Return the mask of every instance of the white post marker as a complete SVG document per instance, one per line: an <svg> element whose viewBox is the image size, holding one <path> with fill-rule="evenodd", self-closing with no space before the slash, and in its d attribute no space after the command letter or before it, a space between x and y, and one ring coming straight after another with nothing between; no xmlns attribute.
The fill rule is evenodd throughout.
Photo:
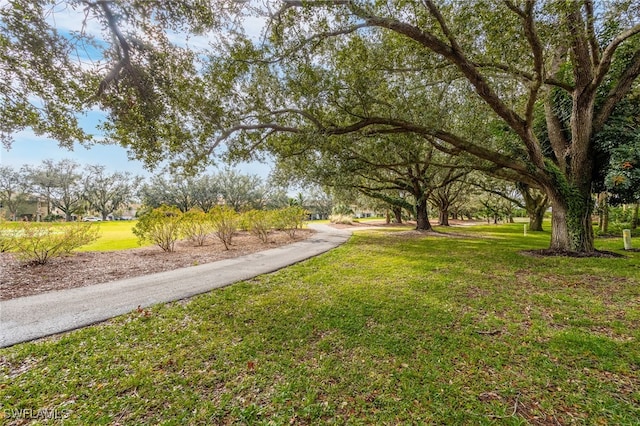
<svg viewBox="0 0 640 426"><path fill-rule="evenodd" d="M629 229L623 229L623 235L624 249L626 250L630 250L632 249L631 236L631 230Z"/></svg>
<svg viewBox="0 0 640 426"><path fill-rule="evenodd" d="M524 236L527 236L527 224L524 224Z"/></svg>

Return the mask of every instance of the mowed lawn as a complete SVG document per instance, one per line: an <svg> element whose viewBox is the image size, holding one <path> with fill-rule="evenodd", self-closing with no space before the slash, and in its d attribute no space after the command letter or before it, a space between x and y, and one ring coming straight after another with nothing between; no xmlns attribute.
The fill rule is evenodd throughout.
<svg viewBox="0 0 640 426"><path fill-rule="evenodd" d="M140 247L138 243L138 238L133 234L132 229L137 222L135 221L106 221L102 222L93 222L91 226L97 226L100 230L100 238L91 244L82 247L77 251L104 251L119 250Z"/></svg>
<svg viewBox="0 0 640 426"><path fill-rule="evenodd" d="M92 243L81 247L76 251L105 251L120 250L141 247L138 243L138 238L133 234L132 229L137 222L132 220L130 221L107 221L84 223L86 222L73 222L31 223L34 225L51 226L60 227L73 226L79 224L98 228L100 237ZM10 229L15 229L23 224L19 222L8 222L3 225ZM149 244L143 242L143 246Z"/></svg>
<svg viewBox="0 0 640 426"><path fill-rule="evenodd" d="M205 424L393 424L477 425L568 424L634 425L640 423L640 253L625 253L625 258L539 258L520 254L521 250L547 247L549 233L522 234L522 224L445 229L449 233L465 233L463 238L416 236L402 232L360 231L346 244L326 254L274 273L182 302L162 305L51 339L0 350L0 402L6 422L20 410L54 409L68 417L63 424ZM597 241L600 248L623 253L621 239Z"/></svg>

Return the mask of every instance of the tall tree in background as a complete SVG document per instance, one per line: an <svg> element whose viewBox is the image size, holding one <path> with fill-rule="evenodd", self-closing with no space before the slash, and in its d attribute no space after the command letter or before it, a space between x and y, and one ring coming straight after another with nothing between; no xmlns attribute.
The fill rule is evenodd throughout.
<svg viewBox="0 0 640 426"><path fill-rule="evenodd" d="M52 194L54 187L58 186L57 175L55 171L55 164L53 160L48 159L43 161L41 165L37 167L29 166L24 166L23 168L32 191L40 197L44 199L46 206L46 210L47 216L51 214L52 202Z"/></svg>
<svg viewBox="0 0 640 426"><path fill-rule="evenodd" d="M407 210L416 220L416 229L421 230L431 230L428 214L428 201L434 191L467 174L463 167L457 168L450 157L439 152L427 141L422 138L404 134L391 134L368 137L360 136L345 137L329 136L318 144L316 138L296 137L292 148L291 139L271 143L277 147L278 167L296 178L321 186L344 190L353 189L369 197L383 201L394 207ZM400 194L411 195L404 197Z"/></svg>
<svg viewBox="0 0 640 426"><path fill-rule="evenodd" d="M82 176L79 164L73 160L65 159L58 161L47 159L42 162L39 166L35 167L25 166L25 171L32 190L46 201L47 209L47 215L52 214L52 208L56 208L64 213L67 221L72 220L72 215L80 211L83 207L84 201L82 181Z"/></svg>
<svg viewBox="0 0 640 426"><path fill-rule="evenodd" d="M234 169L226 169L218 174L217 179L225 204L231 207L238 212L254 209L261 209L266 206L269 196L269 189L258 175L242 174Z"/></svg>
<svg viewBox="0 0 640 426"><path fill-rule="evenodd" d="M77 162L68 159L64 159L54 163L53 171L56 175L56 185L52 189L52 202L53 206L64 213L66 222L73 220L73 215L81 211L84 207L85 202L84 191L80 166Z"/></svg>
<svg viewBox="0 0 640 426"><path fill-rule="evenodd" d="M214 206L223 202L238 212L243 211L264 208L267 204L272 191L258 175L245 174L233 169L228 168L213 174L194 176L186 176L176 175L171 177L157 176L153 177L149 183L142 186L139 195L144 205L149 208L156 208L163 205L176 207L184 213L196 206L206 212Z"/></svg>
<svg viewBox="0 0 640 426"><path fill-rule="evenodd" d="M438 210L439 216L438 224L442 226L449 226L449 218L451 211L455 208L456 204L460 203L469 190L469 185L466 179L466 175L458 174L456 169L452 168L442 170L443 175L442 184L433 191L429 198L430 203Z"/></svg>
<svg viewBox="0 0 640 426"><path fill-rule="evenodd" d="M133 175L127 172L121 172L107 173L104 166L98 165L86 166L86 173L84 179L84 196L90 207L100 212L103 220L106 220L108 216L125 205L130 202L140 182L141 178Z"/></svg>
<svg viewBox="0 0 640 426"><path fill-rule="evenodd" d="M193 191L193 179L182 176L174 176L170 177L158 176L154 176L147 185L146 183L140 188L139 195L143 204L147 207L153 209L163 206L171 206L176 207L183 213L196 206Z"/></svg>
<svg viewBox="0 0 640 426"><path fill-rule="evenodd" d="M221 199L222 193L218 177L217 175L202 175L192 179L191 191L193 200L196 206L206 213L212 208L220 203Z"/></svg>
<svg viewBox="0 0 640 426"><path fill-rule="evenodd" d="M38 167L25 167L32 190L45 199L47 206L47 215L51 215L52 207L56 208L65 214L65 221L71 221L74 214L82 210L85 202L81 169L78 163L69 159L65 159L58 161L49 159L43 161Z"/></svg>
<svg viewBox="0 0 640 426"><path fill-rule="evenodd" d="M17 216L20 205L27 199L28 193L28 183L24 171L20 170L15 170L10 166L4 165L0 165L0 202L2 206L9 214L12 220L17 220Z"/></svg>

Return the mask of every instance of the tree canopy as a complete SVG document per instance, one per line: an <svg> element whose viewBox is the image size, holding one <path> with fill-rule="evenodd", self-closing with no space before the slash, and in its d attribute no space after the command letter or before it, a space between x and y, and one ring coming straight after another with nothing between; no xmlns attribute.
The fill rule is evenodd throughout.
<svg viewBox="0 0 640 426"><path fill-rule="evenodd" d="M74 121L76 112L98 107L109 114L103 126L108 135L151 165L167 157L190 169L206 162L224 142L233 158L305 150L313 151L335 138L386 136L404 134L427 142L448 155L469 154L475 168L544 191L553 206L552 250L593 251L591 190L609 164L609 157L598 156L598 136L603 133L616 108L634 91L640 71L640 4L622 0L596 4L592 1L485 0L472 2L423 1L375 2L353 0L301 1L290 0L258 6L230 1L203 2L196 0L163 2L66 0L65 5L85 10L86 21L98 21L106 35L99 40L82 31L75 34L60 34L46 12L54 6L45 1L13 0L1 13L2 73L13 83L2 86L3 135L28 126L63 141L85 137ZM260 44L233 28L231 17L241 10L261 15L269 21ZM214 40L206 50L189 47L188 42L172 43L172 34L206 34ZM100 61L84 67L71 59L88 42L100 53ZM34 95L40 100L38 106L29 102ZM542 120L545 135L537 131Z"/></svg>
<svg viewBox="0 0 640 426"><path fill-rule="evenodd" d="M498 176L541 189L551 199L554 214L551 249L560 250L594 251L591 223L591 190L597 175L605 166L596 154L596 140L617 105L630 94L640 71L638 5L627 2L610 2L596 6L590 1L568 2L506 1L459 2L399 2L381 5L354 1L286 2L275 16L270 46L251 71L256 86L271 88L258 101L246 95L248 116L232 130L240 132L239 143L250 148L274 131L293 134L310 133L320 137L357 133L368 136L403 132L426 139L443 152L463 151L476 157L478 167ZM541 112L549 137L542 139L533 125ZM570 100L566 116L559 116L559 102Z"/></svg>

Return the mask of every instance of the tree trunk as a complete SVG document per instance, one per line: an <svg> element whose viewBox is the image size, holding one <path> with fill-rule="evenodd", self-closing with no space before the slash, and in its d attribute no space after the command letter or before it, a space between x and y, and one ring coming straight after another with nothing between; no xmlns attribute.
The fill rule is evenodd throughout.
<svg viewBox="0 0 640 426"><path fill-rule="evenodd" d="M393 223L402 224L402 208L400 207L395 207L394 205L393 209L393 213L395 218Z"/></svg>
<svg viewBox="0 0 640 426"><path fill-rule="evenodd" d="M590 194L582 194L574 193L569 196L567 201L552 196L552 231L550 249L556 251L567 251L591 253L595 251L594 244L594 236L591 221L591 203Z"/></svg>
<svg viewBox="0 0 640 426"><path fill-rule="evenodd" d="M439 225L444 226L450 226L449 221L449 213L447 209L445 209L441 208L440 210L439 208Z"/></svg>
<svg viewBox="0 0 640 426"><path fill-rule="evenodd" d="M526 184L522 183L517 183L517 187L523 198L525 203L525 208L529 217L529 229L532 231L543 231L542 225L547 208L549 207L548 196L541 193L535 192Z"/></svg>
<svg viewBox="0 0 640 426"><path fill-rule="evenodd" d="M51 197L50 192L47 192L47 197L46 195L47 203L47 216L51 215Z"/></svg>
<svg viewBox="0 0 640 426"><path fill-rule="evenodd" d="M419 200L416 204L416 219L417 223L416 228L418 230L422 230L426 231L433 230L429 221L428 214L427 204L426 200Z"/></svg>
<svg viewBox="0 0 640 426"><path fill-rule="evenodd" d="M609 213L607 194L603 192L598 194L597 201L598 199L598 204L597 208L599 220L598 221L598 227L601 233L608 233Z"/></svg>
<svg viewBox="0 0 640 426"><path fill-rule="evenodd" d="M572 113L570 122L571 132L571 149L567 166L561 176L554 176L555 186L548 191L553 206L551 250L591 253L595 251L593 230L591 217L593 206L591 196L594 159L592 148L593 117L595 97L595 91L588 88L591 81L590 70L577 67L574 74L576 81L576 88L573 98Z"/></svg>
<svg viewBox="0 0 640 426"><path fill-rule="evenodd" d="M634 207L634 209L632 221L631 225L632 229L636 229L640 224L639 212L640 210L640 202L637 202Z"/></svg>
<svg viewBox="0 0 640 426"><path fill-rule="evenodd" d="M388 208L385 213L385 222L386 224L390 224L391 222L390 210L389 212Z"/></svg>
<svg viewBox="0 0 640 426"><path fill-rule="evenodd" d="M547 206L546 207L546 203L544 206L539 206L531 212L529 212L529 229L532 231L544 231L542 226Z"/></svg>
<svg viewBox="0 0 640 426"><path fill-rule="evenodd" d="M67 222L71 222L72 220L72 214L70 212L66 212L65 215L65 221Z"/></svg>
<svg viewBox="0 0 640 426"><path fill-rule="evenodd" d="M601 216L600 232L604 234L608 233L609 215L609 208L608 204L605 199L605 201L602 207Z"/></svg>

